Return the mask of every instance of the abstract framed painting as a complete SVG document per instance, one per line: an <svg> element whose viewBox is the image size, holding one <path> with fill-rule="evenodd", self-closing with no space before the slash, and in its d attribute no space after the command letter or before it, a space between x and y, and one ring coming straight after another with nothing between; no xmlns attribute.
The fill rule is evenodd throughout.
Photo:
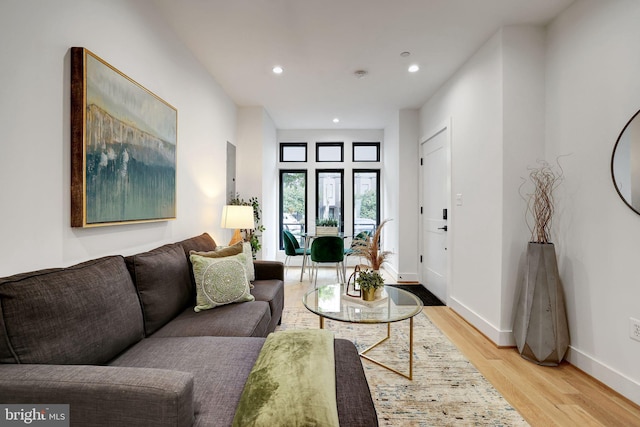
<svg viewBox="0 0 640 427"><path fill-rule="evenodd" d="M71 227L92 227L119 224L172 220L176 218L177 115L175 108L85 48L72 46L71 51Z"/></svg>

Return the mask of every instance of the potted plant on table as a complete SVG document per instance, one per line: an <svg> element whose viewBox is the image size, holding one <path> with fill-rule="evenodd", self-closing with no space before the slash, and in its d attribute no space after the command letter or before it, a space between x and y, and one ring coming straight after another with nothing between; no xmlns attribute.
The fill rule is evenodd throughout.
<svg viewBox="0 0 640 427"><path fill-rule="evenodd" d="M320 236L325 235L338 235L338 223L337 219L333 218L324 218L316 220L316 235Z"/></svg>
<svg viewBox="0 0 640 427"><path fill-rule="evenodd" d="M357 284L361 290L363 300L368 301L373 301L376 299L375 294L376 290L381 289L384 285L384 279L378 272L369 270L361 271L356 279Z"/></svg>

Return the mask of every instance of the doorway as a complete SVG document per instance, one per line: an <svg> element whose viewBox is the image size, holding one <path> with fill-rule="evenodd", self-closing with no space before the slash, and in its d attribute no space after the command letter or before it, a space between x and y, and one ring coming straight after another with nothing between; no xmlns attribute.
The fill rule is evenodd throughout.
<svg viewBox="0 0 640 427"><path fill-rule="evenodd" d="M450 120L430 134L420 144L421 166L421 204L422 208L421 223L421 257L422 261L420 271L421 281L426 288L446 304L448 304L450 259L451 214L450 133Z"/></svg>
<svg viewBox="0 0 640 427"><path fill-rule="evenodd" d="M232 199L236 197L236 147L231 143L227 141L226 150L226 193L225 204L229 202Z"/></svg>

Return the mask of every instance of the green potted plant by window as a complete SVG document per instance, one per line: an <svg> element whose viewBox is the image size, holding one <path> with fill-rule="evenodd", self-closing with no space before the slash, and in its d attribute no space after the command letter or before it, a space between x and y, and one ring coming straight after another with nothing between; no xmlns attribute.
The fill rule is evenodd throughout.
<svg viewBox="0 0 640 427"><path fill-rule="evenodd" d="M384 279L378 272L370 270L364 270L359 273L356 279L356 283L360 288L362 292L362 296L363 300L368 301L375 301L375 291L383 287L384 287Z"/></svg>
<svg viewBox="0 0 640 427"><path fill-rule="evenodd" d="M337 219L333 218L324 218L320 219L317 219L316 224L316 235L320 236L323 235L338 235L338 223Z"/></svg>

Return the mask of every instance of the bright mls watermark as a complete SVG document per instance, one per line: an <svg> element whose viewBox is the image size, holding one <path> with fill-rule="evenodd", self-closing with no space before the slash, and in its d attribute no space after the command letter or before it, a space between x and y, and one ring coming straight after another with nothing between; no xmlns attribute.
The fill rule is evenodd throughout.
<svg viewBox="0 0 640 427"><path fill-rule="evenodd" d="M22 426L29 425L45 427L53 426L54 427L69 427L70 423L69 404L0 404L0 427L11 426Z"/></svg>

